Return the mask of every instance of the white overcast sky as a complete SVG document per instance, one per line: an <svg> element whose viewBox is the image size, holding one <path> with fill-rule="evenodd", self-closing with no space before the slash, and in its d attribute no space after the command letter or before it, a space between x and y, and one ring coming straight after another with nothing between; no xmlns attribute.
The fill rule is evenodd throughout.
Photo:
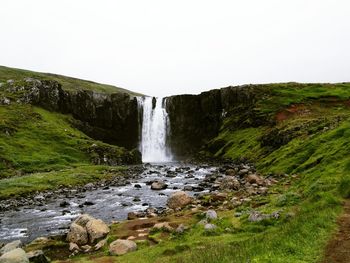
<svg viewBox="0 0 350 263"><path fill-rule="evenodd" d="M172 0L21 0L1 0L0 9L0 65L61 74L82 78L115 85L146 94L160 96L184 93L197 93L210 89L239 84L295 81L302 82L337 82L350 81L350 0Z"/></svg>

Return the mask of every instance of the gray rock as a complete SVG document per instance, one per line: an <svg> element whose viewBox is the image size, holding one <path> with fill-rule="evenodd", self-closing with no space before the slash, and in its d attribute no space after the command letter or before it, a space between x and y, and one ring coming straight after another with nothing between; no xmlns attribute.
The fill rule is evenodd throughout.
<svg viewBox="0 0 350 263"><path fill-rule="evenodd" d="M19 248L16 248L4 254L0 257L0 263L29 263L29 259L27 257L26 253L23 249Z"/></svg>
<svg viewBox="0 0 350 263"><path fill-rule="evenodd" d="M214 220L218 218L217 213L213 210L210 210L206 211L205 215L206 219L210 221L210 220Z"/></svg>
<svg viewBox="0 0 350 263"><path fill-rule="evenodd" d="M204 228L206 231L211 231L216 229L217 227L217 226L213 224L209 224L209 223L205 225Z"/></svg>
<svg viewBox="0 0 350 263"><path fill-rule="evenodd" d="M112 242L109 247L109 251L111 255L122 255L137 250L137 244L134 242L135 241L118 239L118 240Z"/></svg>
<svg viewBox="0 0 350 263"><path fill-rule="evenodd" d="M12 250L22 247L22 242L20 240L16 240L14 241L13 241L7 244L0 249L0 254L4 254L11 251Z"/></svg>
<svg viewBox="0 0 350 263"><path fill-rule="evenodd" d="M175 231L180 234L182 234L186 229L187 228L183 225L185 224L180 224L176 229Z"/></svg>

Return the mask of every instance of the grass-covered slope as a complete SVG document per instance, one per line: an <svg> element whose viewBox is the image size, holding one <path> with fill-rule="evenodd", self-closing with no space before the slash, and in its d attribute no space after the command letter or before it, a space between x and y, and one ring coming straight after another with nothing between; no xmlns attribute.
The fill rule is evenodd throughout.
<svg viewBox="0 0 350 263"><path fill-rule="evenodd" d="M131 95L140 95L140 94L129 90L114 86L105 84L98 83L91 81L74 78L55 74L47 73L42 73L26 70L6 67L4 66L0 66L0 82L5 82L8 80L22 80L27 77L45 80L53 80L59 82L62 86L62 88L68 91L73 91L78 89L85 90L92 90L97 92L112 93L119 93L117 92L127 93Z"/></svg>
<svg viewBox="0 0 350 263"><path fill-rule="evenodd" d="M337 229L336 219L342 211L342 199L350 197L350 84L324 85L314 84L303 85L293 84L262 85L257 87L263 95L247 110L253 113L242 121L241 117L246 112L237 113L237 108L228 113L218 136L209 142L201 153L206 155L233 159L250 159L262 174L279 173L282 180L272 188L267 195L253 197L252 202L233 209L219 212L219 219L214 222L219 229L210 235L195 223L201 219L194 217L186 221L186 212L180 213L177 218L182 218L191 227L183 235L173 234L164 239L160 238L160 243L154 246L140 243L138 251L119 257L108 257L108 251L101 252L99 255L78 257L72 262L200 262L204 263L231 262L264 262L296 263L323 262L326 246ZM263 220L259 222L249 222L246 215L253 210L257 210L263 213L279 212L281 216L278 220ZM265 119L262 125L256 125L254 118ZM234 217L236 212L244 213L241 217ZM117 235L113 239L122 237ZM289 174L286 178L285 173Z"/></svg>
<svg viewBox="0 0 350 263"><path fill-rule="evenodd" d="M92 139L72 126L74 120L71 116L47 111L43 109L26 104L12 104L0 107L0 199L12 196L56 188L62 185L75 185L99 179L104 176L105 166L92 165L96 164L107 165L102 160L106 157L117 164L126 162L128 158L132 158L130 152L123 148L106 144Z"/></svg>

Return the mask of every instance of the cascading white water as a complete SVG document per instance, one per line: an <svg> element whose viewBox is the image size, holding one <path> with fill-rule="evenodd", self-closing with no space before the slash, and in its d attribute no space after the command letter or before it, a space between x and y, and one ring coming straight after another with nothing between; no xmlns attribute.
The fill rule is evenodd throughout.
<svg viewBox="0 0 350 263"><path fill-rule="evenodd" d="M167 136L169 129L169 120L168 115L165 108L166 102L163 98L157 98L154 109L153 107L153 97L138 97L139 112L142 113L142 122L140 144L140 150L142 154L142 162L168 162L172 161L172 157L171 153L166 144Z"/></svg>

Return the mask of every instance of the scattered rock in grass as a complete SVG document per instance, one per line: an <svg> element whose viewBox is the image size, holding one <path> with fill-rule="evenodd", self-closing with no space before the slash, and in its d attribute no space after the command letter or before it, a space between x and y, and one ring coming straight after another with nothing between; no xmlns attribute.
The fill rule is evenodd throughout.
<svg viewBox="0 0 350 263"><path fill-rule="evenodd" d="M162 229L169 232L173 231L173 229L169 224L168 222L160 222L162 223L158 223L153 226L153 229Z"/></svg>
<svg viewBox="0 0 350 263"><path fill-rule="evenodd" d="M135 241L118 239L118 240L112 242L109 247L109 251L111 255L121 255L125 254L129 252L136 251L137 249L137 244L134 242Z"/></svg>
<svg viewBox="0 0 350 263"><path fill-rule="evenodd" d="M210 221L210 220L214 220L218 218L217 213L213 210L210 210L206 211L205 215L206 219Z"/></svg>
<svg viewBox="0 0 350 263"><path fill-rule="evenodd" d="M218 227L216 225L208 223L209 224L205 224L204 227L204 229L207 231L211 231L216 229Z"/></svg>
<svg viewBox="0 0 350 263"><path fill-rule="evenodd" d="M248 219L248 221L253 222L259 222L265 219L273 218L274 219L278 219L280 216L280 212L278 211L274 212L270 214L264 214L258 211L252 211L249 216Z"/></svg>
<svg viewBox="0 0 350 263"><path fill-rule="evenodd" d="M180 224L176 229L175 231L180 234L185 233L183 232L187 229L186 228L184 224Z"/></svg>
<svg viewBox="0 0 350 263"><path fill-rule="evenodd" d="M192 202L192 198L186 193L183 191L179 191L174 193L168 198L167 203L168 207L172 209L175 209L182 208L191 203Z"/></svg>

